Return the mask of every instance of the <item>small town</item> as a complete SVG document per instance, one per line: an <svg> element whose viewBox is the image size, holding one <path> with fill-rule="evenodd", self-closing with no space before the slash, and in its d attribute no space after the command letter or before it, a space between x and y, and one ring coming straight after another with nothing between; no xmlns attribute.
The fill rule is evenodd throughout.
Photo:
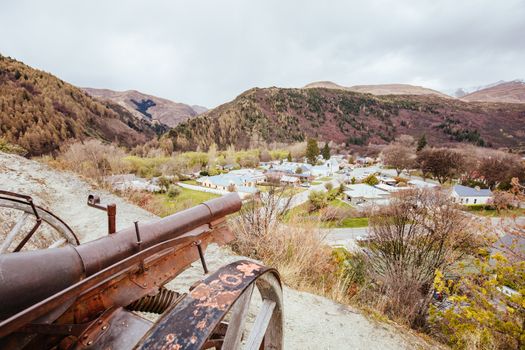
<svg viewBox="0 0 525 350"><path fill-rule="evenodd" d="M414 0L249 1L112 1L22 0L2 3L0 24L0 350L347 350L525 350L525 0L418 1Z"/></svg>

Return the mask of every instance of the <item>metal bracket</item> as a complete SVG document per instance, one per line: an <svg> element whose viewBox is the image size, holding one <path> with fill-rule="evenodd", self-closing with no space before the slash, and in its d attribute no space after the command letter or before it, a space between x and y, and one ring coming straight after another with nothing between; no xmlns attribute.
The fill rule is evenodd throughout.
<svg viewBox="0 0 525 350"><path fill-rule="evenodd" d="M112 234L116 232L116 204L112 203L105 206L100 204L100 197L92 194L89 194L87 201L87 205L94 208L105 211L107 212L108 220L108 234Z"/></svg>
<svg viewBox="0 0 525 350"><path fill-rule="evenodd" d="M209 271L208 270L207 266L203 252L201 245L201 240L200 240L192 242L192 245L197 247L199 255L204 272L204 274L208 274Z"/></svg>

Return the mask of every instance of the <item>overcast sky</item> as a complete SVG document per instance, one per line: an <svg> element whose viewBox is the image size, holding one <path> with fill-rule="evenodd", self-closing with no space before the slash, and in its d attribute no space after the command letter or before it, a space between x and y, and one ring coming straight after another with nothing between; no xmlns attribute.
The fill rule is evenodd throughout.
<svg viewBox="0 0 525 350"><path fill-rule="evenodd" d="M133 89L181 102L212 107L232 99L245 90L255 86L300 87L312 81L330 80L345 86L381 83L406 83L420 85L452 93L456 88L482 85L501 80L525 79L525 0L371 0L353 1L259 0L112 1L38 0L30 1L12 0L2 3L0 10L0 53L16 58L30 65L50 72L75 85L118 90Z"/></svg>

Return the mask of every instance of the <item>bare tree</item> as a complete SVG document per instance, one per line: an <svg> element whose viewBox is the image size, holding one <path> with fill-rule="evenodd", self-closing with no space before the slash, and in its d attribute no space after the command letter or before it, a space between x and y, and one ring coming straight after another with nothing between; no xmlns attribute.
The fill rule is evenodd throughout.
<svg viewBox="0 0 525 350"><path fill-rule="evenodd" d="M274 228L278 221L279 217L285 213L290 207L292 196L287 196L289 186L284 186L270 185L268 191L260 193L259 198L244 205L238 218L237 218L239 225L237 225L238 229L242 230L245 236L255 235L259 237L266 235L270 230Z"/></svg>
<svg viewBox="0 0 525 350"><path fill-rule="evenodd" d="M469 228L469 220L453 203L447 194L439 190L428 189L424 190L409 190L400 192L393 197L390 205L379 209L370 217L370 240L368 246L368 263L370 275L377 284L380 294L387 297L383 311L395 318L403 319L413 326L423 325L432 293L432 285L436 269L445 271L473 248L473 236Z"/></svg>
<svg viewBox="0 0 525 350"><path fill-rule="evenodd" d="M383 161L385 165L395 168L398 176L400 175L402 171L406 169L410 169L414 164L416 158L415 151L414 147L399 143L395 143L390 145L389 145L383 149L382 154Z"/></svg>
<svg viewBox="0 0 525 350"><path fill-rule="evenodd" d="M502 183L507 183L510 188L510 182L513 177L524 177L523 173L524 169L518 157L500 152L493 152L490 156L482 160L479 166L478 171L484 178L490 188L494 188Z"/></svg>
<svg viewBox="0 0 525 350"><path fill-rule="evenodd" d="M442 148L437 149L433 148L434 149L424 149L418 153L416 162L420 170L426 175L430 174L439 181L440 184L443 184L459 174L462 168L462 157L460 153L452 149Z"/></svg>

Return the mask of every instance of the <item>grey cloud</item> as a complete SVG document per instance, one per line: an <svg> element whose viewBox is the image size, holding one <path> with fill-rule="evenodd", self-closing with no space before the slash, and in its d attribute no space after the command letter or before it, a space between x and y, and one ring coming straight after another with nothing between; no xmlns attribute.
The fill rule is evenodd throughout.
<svg viewBox="0 0 525 350"><path fill-rule="evenodd" d="M444 91L525 77L525 2L521 0L433 0L310 1L290 0L244 1L240 0L208 1L75 1L59 0L58 1L12 1L3 5L0 14L0 52L52 73L78 86L103 87L119 90L134 89L179 101L212 107L231 99L243 91L254 86L301 86L314 80L331 80L344 85L399 82L423 85Z"/></svg>

